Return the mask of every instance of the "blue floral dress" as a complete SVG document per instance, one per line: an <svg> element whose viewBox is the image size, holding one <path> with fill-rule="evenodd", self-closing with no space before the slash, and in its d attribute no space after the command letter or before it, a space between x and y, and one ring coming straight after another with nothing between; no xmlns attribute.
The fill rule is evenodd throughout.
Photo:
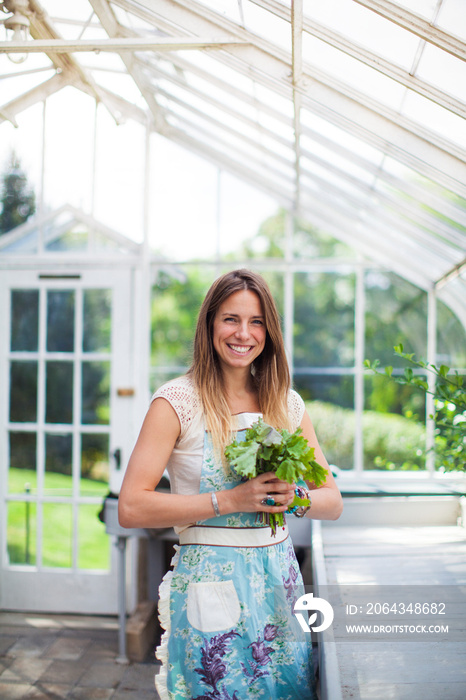
<svg viewBox="0 0 466 700"><path fill-rule="evenodd" d="M157 654L163 665L156 677L156 687L162 700L248 700L254 698L265 700L315 700L311 638L302 631L293 614L294 602L304 593L303 582L290 537L276 544L258 547L197 545L193 544L178 546L172 562L173 570L167 573L160 587L159 616L164 632ZM241 481L235 474L227 473L215 460L209 436L206 432L200 486L200 493L232 488ZM254 528L263 526L255 522L255 513L236 513L201 521L197 524L233 528Z"/></svg>

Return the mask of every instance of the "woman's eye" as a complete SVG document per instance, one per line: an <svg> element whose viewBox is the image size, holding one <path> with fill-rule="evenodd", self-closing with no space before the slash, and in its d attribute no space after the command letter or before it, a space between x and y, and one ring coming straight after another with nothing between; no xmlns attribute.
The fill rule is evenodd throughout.
<svg viewBox="0 0 466 700"><path fill-rule="evenodd" d="M263 325L263 321L259 319L255 319L253 322L253 324L259 325L261 326Z"/></svg>

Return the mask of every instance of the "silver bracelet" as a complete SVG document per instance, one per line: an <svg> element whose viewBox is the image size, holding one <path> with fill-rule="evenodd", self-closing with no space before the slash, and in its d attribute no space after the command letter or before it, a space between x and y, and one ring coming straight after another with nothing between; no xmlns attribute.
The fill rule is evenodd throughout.
<svg viewBox="0 0 466 700"><path fill-rule="evenodd" d="M221 514L219 508L217 497L215 492L211 492L211 498L212 504L215 514L216 517L219 517Z"/></svg>

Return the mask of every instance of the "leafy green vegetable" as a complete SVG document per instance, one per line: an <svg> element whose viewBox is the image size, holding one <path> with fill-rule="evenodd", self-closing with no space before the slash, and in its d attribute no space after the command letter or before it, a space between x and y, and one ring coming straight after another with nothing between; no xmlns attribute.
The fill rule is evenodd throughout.
<svg viewBox="0 0 466 700"><path fill-rule="evenodd" d="M310 447L307 441L302 435L301 427L292 433L286 430L277 431L272 427L259 418L246 432L244 441L239 442L235 439L225 450L225 455L230 465L237 474L246 479L250 479L262 473L274 472L278 478L291 483L310 481L319 486L325 482L327 471L314 459L314 448ZM275 535L277 526L282 526L284 522L283 513L273 514L262 513L258 514L260 521L271 525L272 531ZM291 506L307 505L310 503L296 495Z"/></svg>

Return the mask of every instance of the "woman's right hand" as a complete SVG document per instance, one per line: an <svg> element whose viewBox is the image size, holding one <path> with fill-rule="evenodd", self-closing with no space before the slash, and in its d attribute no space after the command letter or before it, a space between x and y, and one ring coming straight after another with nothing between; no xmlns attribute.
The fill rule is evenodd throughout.
<svg viewBox="0 0 466 700"><path fill-rule="evenodd" d="M228 509L229 512L259 512L278 513L286 511L289 505L293 501L295 485L277 478L273 472L268 472L243 482L229 491L223 492L225 494L224 498L230 501ZM278 505L270 506L265 504L265 500L269 495L273 497Z"/></svg>

